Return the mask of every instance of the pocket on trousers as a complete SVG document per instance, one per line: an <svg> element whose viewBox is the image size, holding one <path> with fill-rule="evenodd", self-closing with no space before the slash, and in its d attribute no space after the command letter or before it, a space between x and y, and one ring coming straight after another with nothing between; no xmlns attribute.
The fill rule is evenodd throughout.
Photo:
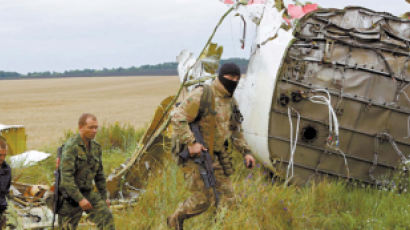
<svg viewBox="0 0 410 230"><path fill-rule="evenodd" d="M63 199L61 208L60 209L58 213L61 215L67 216L68 215L72 215L70 214L77 212L82 210L78 204L74 206L74 203L70 202L66 199ZM73 201L75 202L74 199Z"/></svg>

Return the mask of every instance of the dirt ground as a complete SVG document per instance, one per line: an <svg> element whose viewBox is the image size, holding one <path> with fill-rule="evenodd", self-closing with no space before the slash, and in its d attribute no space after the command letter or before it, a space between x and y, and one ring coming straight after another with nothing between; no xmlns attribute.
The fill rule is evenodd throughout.
<svg viewBox="0 0 410 230"><path fill-rule="evenodd" d="M57 141L68 129L76 130L78 118L82 113L87 112L95 114L101 124L118 122L131 124L136 127L142 127L149 122L157 106L165 97L175 94L179 86L179 81L176 76L162 77L100 77L78 78L48 79L14 80L0 80L0 123L9 125L18 124L26 127L28 149L37 149Z"/></svg>

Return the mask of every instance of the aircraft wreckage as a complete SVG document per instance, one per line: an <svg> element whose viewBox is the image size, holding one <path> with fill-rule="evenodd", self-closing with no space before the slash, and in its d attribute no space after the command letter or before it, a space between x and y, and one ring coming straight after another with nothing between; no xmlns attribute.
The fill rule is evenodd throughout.
<svg viewBox="0 0 410 230"><path fill-rule="evenodd" d="M410 20L397 17L387 13L374 11L359 7L347 7L343 9L318 9L317 4L290 5L286 8L277 1L266 1L265 4L244 5L238 2L233 4L219 22L198 58L194 58L192 53L184 51L178 56L181 86L176 95L167 98L158 106L151 123L140 141L134 155L107 177L107 185L110 197L126 203L137 197L143 187L150 170L160 163L170 140L170 112L177 101L197 84L209 84L215 76L223 49L211 41L219 26L229 13L235 12L244 21L255 22L256 32L247 72L241 79L235 95L244 118L243 125L245 136L260 162L287 183L304 184L329 176L354 180L370 184L379 185L387 184L396 170L408 170L410 155L410 87ZM33 185L16 185L18 204L22 209L43 198L47 188L38 187L32 193ZM50 222L49 218L43 218L36 214L41 219L37 222ZM32 218L33 214L24 214Z"/></svg>
<svg viewBox="0 0 410 230"><path fill-rule="evenodd" d="M268 2L264 5L255 6L252 12L247 12L248 8L239 4L232 7L242 18L248 17L256 24L257 30L246 75L240 81L234 96L238 101L244 118L243 127L246 138L258 158L265 166L287 181L296 184L303 184L328 176L346 178L376 185L386 183L396 169L408 166L410 157L410 102L408 85L410 80L410 20L359 7L347 7L343 9L317 9L317 5L309 4L301 8L313 11L296 21L291 21L289 27L284 26L283 13L276 8L274 2ZM160 161L164 138L169 140L169 114L181 91L188 91L198 84L209 84L214 76L223 48L211 43L212 35L200 56L196 60L191 53L184 51L178 56L181 87L176 97L166 98L157 110L153 121L132 159L115 173L109 176L108 183L112 197L122 197L134 193L147 173L147 166L144 162L153 157Z"/></svg>

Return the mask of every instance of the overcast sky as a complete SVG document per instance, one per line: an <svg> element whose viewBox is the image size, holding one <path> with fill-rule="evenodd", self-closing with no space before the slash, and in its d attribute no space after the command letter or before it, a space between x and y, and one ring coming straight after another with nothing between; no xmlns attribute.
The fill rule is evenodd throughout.
<svg viewBox="0 0 410 230"><path fill-rule="evenodd" d="M139 66L145 64L154 64L173 61L182 49L188 49L198 55L218 20L228 8L218 0L0 0L0 70L15 71L22 73L41 71L59 71L89 68L99 69L104 68ZM354 5L365 6L377 11L386 11L396 15L400 15L410 10L410 5L403 0L310 0L324 7L342 8L348 5ZM238 18L232 16L227 19L217 34L215 40L224 46L223 58L234 57L248 57L249 51L240 49L239 41L241 26Z"/></svg>

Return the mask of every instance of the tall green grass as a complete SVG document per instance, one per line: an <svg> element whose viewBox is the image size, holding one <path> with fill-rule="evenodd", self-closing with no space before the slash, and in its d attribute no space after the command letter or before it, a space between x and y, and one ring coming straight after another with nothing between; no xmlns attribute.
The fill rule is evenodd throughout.
<svg viewBox="0 0 410 230"><path fill-rule="evenodd" d="M136 129L132 126L127 124L121 125L117 122L113 124L104 124L99 130L96 137L96 141L102 146L104 169L106 176L110 173L128 158L132 155L139 140L142 136L144 132L144 129ZM13 180L20 182L34 184L46 184L51 185L54 180L53 170L55 169L56 155L57 148L62 144L66 142L68 138L73 136L77 133L71 130L66 130L61 140L57 143L52 143L40 150L53 154L49 158L37 164L37 165L25 168L18 168L12 169L13 176Z"/></svg>
<svg viewBox="0 0 410 230"><path fill-rule="evenodd" d="M236 204L230 207L222 206L217 209L213 207L203 214L186 221L184 229L202 230L259 229L263 230L282 229L410 229L410 193L399 193L396 188L388 191L358 184L346 184L342 181L324 181L304 187L289 186L285 188L281 182L272 185L267 172L260 167L250 170L244 168L241 158L236 154L234 158L236 173L231 177L236 195ZM166 217L172 213L179 203L190 195L185 186L182 172L176 164L173 158L168 154L160 166L152 171L145 190L141 195L136 206L119 211L113 211L117 229L167 229L166 222ZM103 147L103 158L104 168L107 175L132 155L137 142L143 134L143 130L135 129L131 126L116 123L102 126L96 139ZM22 169L13 169L13 176L21 182L45 184L51 184L53 180L53 172L55 165L55 154L53 156L35 166ZM55 153L56 147L75 133L68 131L60 143L52 143L42 151ZM90 229L88 226L80 229Z"/></svg>
<svg viewBox="0 0 410 230"><path fill-rule="evenodd" d="M236 192L236 204L231 207L220 207L216 210L213 206L204 214L193 218L186 221L185 228L194 230L205 229L221 230L230 229L410 229L410 197L408 193L400 194L395 191L385 191L367 187L348 185L341 181L324 181L310 186L302 187L291 186L285 187L281 184L271 184L267 177L267 172L260 168L249 170L245 169L237 159L236 172L232 177L234 188ZM169 156L161 170L151 177L149 182L136 207L130 208L125 211L116 213L115 217L117 229L166 229L166 217L172 213L179 203L189 196L189 192L185 188L182 172Z"/></svg>
<svg viewBox="0 0 410 230"><path fill-rule="evenodd" d="M119 149L122 151L127 151L134 150L138 142L137 141L141 138L145 131L143 128L137 129L132 126L128 124L122 125L118 122L113 123L115 124L103 124L99 129L95 138L95 139L102 147L103 151L107 151L115 149ZM64 134L64 137L60 141L62 145L65 141L69 138L77 134L71 130L67 130Z"/></svg>

